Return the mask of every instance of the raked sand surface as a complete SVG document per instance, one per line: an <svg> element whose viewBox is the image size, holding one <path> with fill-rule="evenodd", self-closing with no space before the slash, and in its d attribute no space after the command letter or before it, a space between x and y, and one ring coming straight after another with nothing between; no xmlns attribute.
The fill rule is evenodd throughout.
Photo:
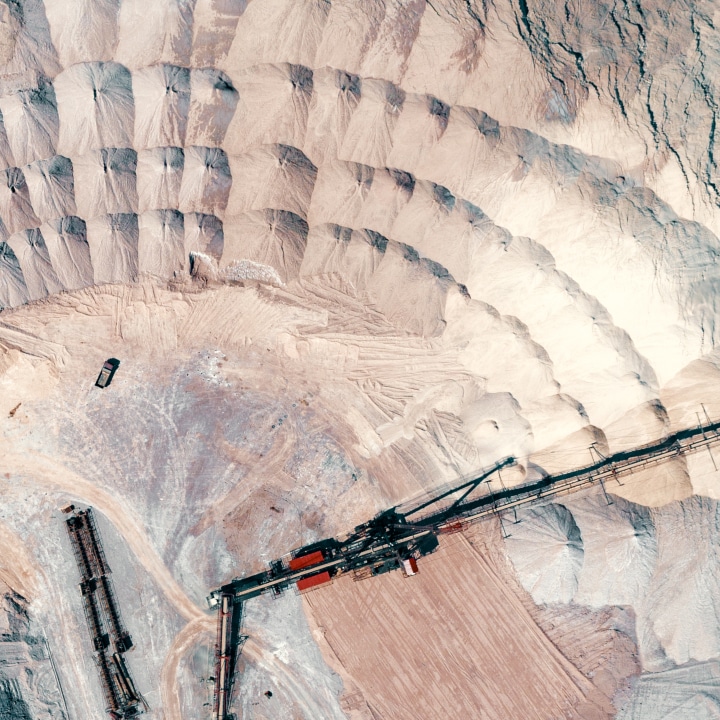
<svg viewBox="0 0 720 720"><path fill-rule="evenodd" d="M93 505L99 516L124 615L138 646L128 662L156 718L208 718L212 692L213 619L204 606L206 592L238 574L253 572L294 547L351 529L386 507L424 496L512 455L519 463L502 475L505 486L588 462L720 415L720 218L715 145L720 50L713 3L579 2L561 7L533 0L366 2L311 0L0 0L0 565L8 643L0 659L3 700L17 718L100 718L103 706L59 507L71 501ZM444 540L416 578L384 577L357 583L345 577L312 595L250 602L234 709L245 718L432 720L443 715L494 720L720 718L718 549L719 452L703 450L627 477L603 494L585 493L540 505ZM108 356L122 361L111 386L102 392L92 384ZM1 659L19 656L23 673ZM43 638L44 653L23 655Z"/></svg>

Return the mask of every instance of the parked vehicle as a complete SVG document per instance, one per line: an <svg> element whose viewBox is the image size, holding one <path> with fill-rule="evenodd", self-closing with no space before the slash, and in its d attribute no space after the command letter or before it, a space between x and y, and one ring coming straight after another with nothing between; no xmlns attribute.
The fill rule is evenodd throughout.
<svg viewBox="0 0 720 720"><path fill-rule="evenodd" d="M120 361L114 358L109 358L104 364L97 379L95 384L97 387L104 388L109 385L120 363Z"/></svg>

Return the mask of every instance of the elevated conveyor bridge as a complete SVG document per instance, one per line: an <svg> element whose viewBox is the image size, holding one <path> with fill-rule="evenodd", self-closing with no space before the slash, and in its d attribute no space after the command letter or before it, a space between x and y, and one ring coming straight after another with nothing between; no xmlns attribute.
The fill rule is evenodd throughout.
<svg viewBox="0 0 720 720"><path fill-rule="evenodd" d="M269 591L278 595L294 584L301 593L330 582L339 575L350 574L358 580L402 568L407 575L416 572L416 560L438 548L438 535L460 531L469 524L506 511L599 484L605 493L605 483L684 454L695 452L720 442L720 422L709 422L667 436L653 443L600 458L597 462L567 472L545 476L520 485L490 491L488 480L505 468L516 464L516 460L509 456L478 475L416 505L408 504L409 509L390 508L345 536L326 539L296 550L289 555L272 562L267 570L250 576L235 579L209 594L208 605L219 610L219 627L223 627L223 616L232 617L230 608ZM217 649L216 676L227 677L229 669L227 662L239 646L237 638L225 638L224 631L220 631L225 644ZM227 720L228 696L216 704L214 720Z"/></svg>

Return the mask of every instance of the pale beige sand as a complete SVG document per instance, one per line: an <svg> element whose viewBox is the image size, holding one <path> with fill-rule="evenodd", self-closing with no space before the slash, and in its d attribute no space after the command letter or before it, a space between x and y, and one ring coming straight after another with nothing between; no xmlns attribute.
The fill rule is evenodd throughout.
<svg viewBox="0 0 720 720"><path fill-rule="evenodd" d="M198 608L207 589L320 535L344 531L389 505L428 494L511 455L520 462L501 482L517 485L531 473L562 471L720 415L717 389L719 208L715 168L716 69L720 63L714 9L701 3L666 10L644 1L619 10L594 1L558 10L541 2L289 0L75 0L0 2L0 445L7 454L2 545L9 548L0 578L29 597L60 643L83 622L72 614L68 584L55 589L49 566L70 577L58 536L39 542L55 506L73 496L107 506L119 547L133 549L120 571L144 588L147 612L133 618L156 639L142 677L163 677L155 702L169 718L202 716L207 694ZM677 553L653 566L631 529L608 510L573 511L584 540L569 539L567 510L534 517L507 545L522 583L538 602L636 605L643 669L717 656L707 611L717 595L691 576L687 616L673 621ZM556 682L571 713L592 718L587 683L574 680L573 664L589 675L590 665L571 640L594 622L523 609L486 561L462 552L457 567L429 561L440 582L460 578L476 606L487 591L502 623L472 632L495 648L495 695L472 675L488 662L480 653L461 657L448 624L447 650L458 664L458 712L473 714L481 705L496 716L561 713L546 690ZM685 512L701 530L697 546L711 544L714 504L690 496L720 497L720 455L703 452L628 477L612 494L654 509L665 538L675 538ZM276 660L290 641L265 638L249 651L253 693L276 671L290 689L272 716L340 717L335 679L306 646L289 665ZM539 663L521 668L540 695L514 697L510 637L515 615ZM347 646L346 661L387 714L422 711L394 699ZM69 649L61 670L79 683L76 716L93 717L97 696ZM91 387L100 365L111 354L123 361L116 385L100 395ZM555 639L553 615L574 628L554 651L529 617ZM437 697L423 687L435 718L451 703L449 684ZM648 578L622 575L636 566L655 572L650 600L639 599ZM406 602L399 578L377 580L390 599ZM164 592L174 599L179 616L154 616ZM408 660L420 676L423 645ZM468 621L454 594L456 617L453 626ZM593 634L587 656L601 654ZM233 425L247 416L254 431ZM246 693L243 708L260 712Z"/></svg>

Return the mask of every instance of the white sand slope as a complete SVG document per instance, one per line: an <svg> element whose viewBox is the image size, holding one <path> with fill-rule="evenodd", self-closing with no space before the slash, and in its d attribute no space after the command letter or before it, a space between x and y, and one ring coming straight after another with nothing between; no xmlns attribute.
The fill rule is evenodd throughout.
<svg viewBox="0 0 720 720"><path fill-rule="evenodd" d="M551 504L518 516L520 523L509 525L510 535L506 542L508 553L523 585L538 603L545 604L574 602L596 608L611 605L631 606L636 613L639 650L643 667L652 672L717 658L720 653L720 636L717 625L719 589L718 584L718 510L716 501L698 496L651 510L612 496L611 506L600 492L591 497L570 499L562 505Z"/></svg>
<svg viewBox="0 0 720 720"><path fill-rule="evenodd" d="M372 231L406 245L441 266L476 299L520 320L551 363L556 381L606 433L625 414L657 400L659 385L712 344L716 312L712 302L714 226L704 205L686 219L672 208L672 198L655 194L651 172L645 184L606 141L606 131L583 116L580 90L552 84L540 67L525 77L529 101L551 108L540 118L513 100L514 125L506 109L498 114L498 95L481 91L505 68L515 83L533 45L524 31L514 40L503 27L504 10L474 15L464 7L435 13L391 11L380 4L366 15L314 3L265 3L265 9L214 10L219 36L235 38L208 68L192 59L205 53L214 11L161 2L148 16L137 3L105 3L84 14L78 9L61 25L57 10L33 6L37 24L26 29L38 44L53 41L61 65L54 72L38 54L21 58L44 77L0 91L10 190L0 213L8 235L76 215L95 228L104 216L174 210L219 217L228 236L218 267L247 263L268 264L283 283L296 276L299 265L328 273L327 264L301 258L312 242L254 236L267 220L289 212L310 224L300 235L314 237L314 228L332 224L360 232ZM175 258L178 241L157 214L133 221L168 241L167 259L137 257L138 235L118 243L126 259L114 261L89 234L93 276L98 282L131 278L138 272L168 279L189 268L189 256ZM15 271L2 274L0 284L32 283L32 291L3 291L5 306L66 288L60 279L81 277L62 268L25 280L21 270L29 261L16 258ZM450 80L452 56L458 73L469 73L479 60L467 48L470 40L494 71L482 82ZM626 149L632 132L642 143L641 107L622 134ZM427 71L428 52L447 59ZM443 313L432 300L423 313L438 317ZM437 333L437 320L413 326ZM262 35L278 19L271 45ZM416 306L434 293L404 299ZM624 442L609 434L610 446Z"/></svg>
<svg viewBox="0 0 720 720"><path fill-rule="evenodd" d="M661 8L645 0L620 7L593 1L558 9L539 0L350 1L346 0L0 0L0 442L81 466L83 455L97 453L91 484L128 497L127 474L151 473L157 496L134 496L166 562L196 594L242 570L225 553L202 582L187 569L226 542L238 563L263 562L299 543L353 526L382 507L428 493L513 455L519 464L490 487L574 467L720 414L719 192L715 149L720 41L711 2ZM712 684L720 651L716 545L720 459L702 452L647 470L612 488L613 506L597 498L568 499L523 513L506 546L520 581L537 603L569 604L568 613L600 613L615 605L634 612L642 669L663 673L657 684L642 679L625 718L648 720L646 694L690 685L656 714L717 717ZM88 410L87 382L111 352L122 358L139 394L160 392L151 408L124 391L135 412L132 436L113 438L91 422L112 406ZM275 431L295 409L317 405L317 427L289 432L286 444L241 434L217 442L225 393L247 391L266 392L247 412L255 427ZM163 693L189 718L204 701L195 689L178 701L172 682L201 675L183 653L207 629L198 619L169 651L178 629L167 620ZM254 688L277 670L293 689L275 716L292 715L293 692L307 716L339 716L338 699L319 702L291 670L263 662L256 647ZM548 671L541 682L559 678L567 704L546 701L547 713L608 717L608 706L587 699L583 680ZM188 410L168 388L187 380L189 395L212 384L214 401L195 409L207 426L179 439L177 419ZM501 610L492 649L500 658L513 620ZM509 707L498 701L487 717L530 712L528 697ZM122 464L145 456L174 458L172 469ZM362 699L342 710L355 720L379 714ZM8 492L21 486L41 465L15 467ZM216 497L187 490L195 476L207 478ZM706 663L697 678L671 674L686 663ZM317 662L318 683L332 695L338 684ZM462 688L461 712L475 712L481 695L466 694ZM383 689L379 696L388 716L402 712ZM75 714L92 716L89 689ZM208 457L225 469L203 476ZM222 496L232 505L222 517L217 504ZM404 717L420 717L408 698ZM457 665L467 676L482 665ZM436 715L447 704L430 697Z"/></svg>

